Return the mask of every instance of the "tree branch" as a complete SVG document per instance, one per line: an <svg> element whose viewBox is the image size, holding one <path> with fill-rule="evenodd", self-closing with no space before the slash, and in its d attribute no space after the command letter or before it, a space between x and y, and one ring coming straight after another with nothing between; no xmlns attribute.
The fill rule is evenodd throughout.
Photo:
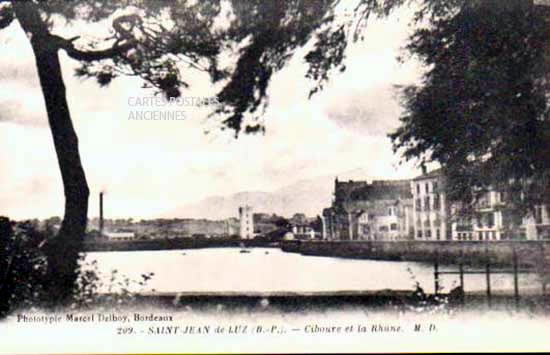
<svg viewBox="0 0 550 355"><path fill-rule="evenodd" d="M56 40L58 44L59 48L64 49L68 55L72 58L76 60L83 61L96 61L105 59L109 59L120 55L135 47L138 42L135 40L130 40L122 44L116 44L110 48L102 50L96 50L92 51L86 50L80 50L76 48L73 44L73 40L68 40L64 38L57 36L52 35Z"/></svg>
<svg viewBox="0 0 550 355"><path fill-rule="evenodd" d="M9 26L13 20L14 19L14 15L13 10L10 3L7 4L0 4L0 29L3 29Z"/></svg>

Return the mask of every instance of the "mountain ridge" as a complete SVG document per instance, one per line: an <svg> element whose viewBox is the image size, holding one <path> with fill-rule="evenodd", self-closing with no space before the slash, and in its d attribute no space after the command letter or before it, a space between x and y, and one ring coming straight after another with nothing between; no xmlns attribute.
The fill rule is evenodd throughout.
<svg viewBox="0 0 550 355"><path fill-rule="evenodd" d="M199 201L179 206L162 215L163 218L190 218L225 219L231 217L238 217L238 206L249 205L253 207L254 212L258 212L281 215L285 217L290 217L296 213L303 213L310 218L321 214L323 209L330 206L334 187L334 181L336 177L341 180L372 180L365 168L357 168L340 173L320 176L298 180L290 184L277 188L272 191L242 191L227 195L219 195L209 196Z"/></svg>

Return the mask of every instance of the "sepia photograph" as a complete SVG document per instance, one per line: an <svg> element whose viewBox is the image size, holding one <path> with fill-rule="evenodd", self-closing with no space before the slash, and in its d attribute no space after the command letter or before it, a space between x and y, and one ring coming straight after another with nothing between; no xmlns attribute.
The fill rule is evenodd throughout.
<svg viewBox="0 0 550 355"><path fill-rule="evenodd" d="M549 352L550 310L550 0L3 0L0 7L0 354L259 353Z"/></svg>

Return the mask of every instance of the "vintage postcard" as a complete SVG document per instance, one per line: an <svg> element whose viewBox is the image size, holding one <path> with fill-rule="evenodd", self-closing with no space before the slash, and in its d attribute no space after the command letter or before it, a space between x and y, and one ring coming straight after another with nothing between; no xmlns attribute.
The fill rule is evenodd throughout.
<svg viewBox="0 0 550 355"><path fill-rule="evenodd" d="M205 353L287 353L549 351L550 307L550 114L549 87L550 5L543 1L335 0L213 0L0 1L0 354Z"/></svg>

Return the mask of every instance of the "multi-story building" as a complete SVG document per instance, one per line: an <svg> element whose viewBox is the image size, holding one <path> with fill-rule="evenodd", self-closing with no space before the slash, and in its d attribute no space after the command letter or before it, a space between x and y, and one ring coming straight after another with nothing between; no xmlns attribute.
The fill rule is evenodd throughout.
<svg viewBox="0 0 550 355"><path fill-rule="evenodd" d="M335 179L334 199L331 207L324 210L322 219L323 223L323 239L334 240L400 240L409 238L412 232L411 225L412 215L410 214L411 194L408 180L375 180L371 183L364 181L353 181L341 182Z"/></svg>
<svg viewBox="0 0 550 355"><path fill-rule="evenodd" d="M425 173L413 179L411 185L414 203L415 240L435 241L442 240L456 240L460 241L483 240L500 240L506 238L506 222L503 217L504 205L501 192L490 190L480 196L476 202L473 209L465 210L460 203L448 203L445 191L445 179L440 168L429 173Z"/></svg>
<svg viewBox="0 0 550 355"><path fill-rule="evenodd" d="M478 197L472 208L466 209L459 203L448 203L444 190L445 179L440 169L419 176L412 180L412 190L414 202L415 240L493 241L515 239L532 240L550 238L550 215L548 209L543 206L536 206L533 212L518 220L506 205L505 194L490 188Z"/></svg>
<svg viewBox="0 0 550 355"><path fill-rule="evenodd" d="M254 236L254 227L253 210L251 206L245 205L247 206L239 207L240 233L241 239L252 239Z"/></svg>
<svg viewBox="0 0 550 355"><path fill-rule="evenodd" d="M546 206L535 206L534 210L523 218L516 216L507 204L506 194L491 188L479 196L472 207L466 209L458 202L450 203L445 193L445 178L440 168L431 172L426 172L411 180L376 180L371 183L364 181L353 181L341 182L336 179L334 190L334 199L330 208L324 209L322 218L323 226L323 240L400 240L411 239L421 241L494 241L515 239L532 240L550 239L550 209Z"/></svg>
<svg viewBox="0 0 550 355"><path fill-rule="evenodd" d="M526 216L523 220L525 227L525 233L526 239L546 240L550 240L550 206L541 205L539 206L535 206L534 211Z"/></svg>
<svg viewBox="0 0 550 355"><path fill-rule="evenodd" d="M452 240L452 233L447 222L450 210L447 204L443 187L444 182L439 169L428 173L424 173L411 181L411 189L413 202L414 240L421 240L432 241L443 240Z"/></svg>

